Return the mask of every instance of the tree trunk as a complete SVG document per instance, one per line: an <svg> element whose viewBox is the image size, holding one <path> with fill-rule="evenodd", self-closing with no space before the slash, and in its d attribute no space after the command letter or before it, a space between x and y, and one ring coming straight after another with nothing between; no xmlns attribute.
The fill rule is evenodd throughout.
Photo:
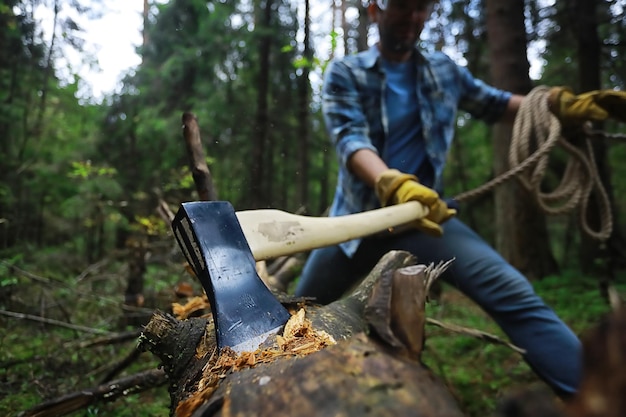
<svg viewBox="0 0 626 417"><path fill-rule="evenodd" d="M357 31L358 29L358 36L356 40L357 48L358 52L368 50L368 29L370 24L369 21L369 17L367 13L367 8L363 2L357 2L356 6L359 12L359 16L358 17L359 21Z"/></svg>
<svg viewBox="0 0 626 417"><path fill-rule="evenodd" d="M272 0L260 1L259 16L257 23L259 30L259 66L257 88L258 86L256 115L254 124L253 135L252 155L250 178L249 177L250 201L246 203L252 208L257 208L267 205L267 199L264 192L266 188L264 183L266 167L264 165L266 153L266 147L269 133L268 124L268 111L270 58L271 46L271 35L268 33L271 27L272 5Z"/></svg>
<svg viewBox="0 0 626 417"><path fill-rule="evenodd" d="M160 357L171 381L172 413L178 416L265 416L284 415L317 416L339 415L348 416L416 416L459 417L464 416L448 389L419 359L424 339L423 325L425 320L424 305L430 276L423 265L414 265L415 258L405 252L391 252L384 256L368 276L350 296L325 306L303 305L303 300L284 300L286 307L297 312L286 325L283 335L264 345L264 349L234 357L227 347L218 354L215 349L213 322L198 318L182 321L157 313L146 327L142 338L142 345Z"/></svg>
<svg viewBox="0 0 626 417"><path fill-rule="evenodd" d="M147 32L147 28L149 24L149 13L150 5L148 0L143 0L143 5L142 24L143 22L142 31L142 46L143 50L147 49L150 43L149 36ZM142 66L145 62L145 54L141 54Z"/></svg>
<svg viewBox="0 0 626 417"><path fill-rule="evenodd" d="M310 84L309 80L310 66L313 61L313 56L310 37L310 0L305 0L304 5L304 26L303 55L305 59L305 64L302 68L302 73L299 78L298 91L299 105L299 111L297 135L296 139L300 145L298 151L298 170L297 174L298 182L298 201L300 206L308 208L309 201L309 165L310 121Z"/></svg>
<svg viewBox="0 0 626 417"><path fill-rule="evenodd" d="M347 0L340 0L340 9L342 36L344 55L345 57L351 53L349 49L349 26L346 17L347 4Z"/></svg>
<svg viewBox="0 0 626 417"><path fill-rule="evenodd" d="M198 199L202 201L214 201L218 199L218 194L212 179L212 175L207 165L199 127L197 119L195 115L186 111L182 116L183 136L185 140L186 147L189 163L189 167L196 186L196 190L198 194Z"/></svg>
<svg viewBox="0 0 626 417"><path fill-rule="evenodd" d="M507 260L530 278L539 278L557 271L557 265L550 248L549 239L544 216L538 208L531 195L515 182L510 182L506 186L497 188L495 192L496 222L496 247ZM531 90L531 85L528 73L529 65L526 54L526 36L524 22L524 0L514 0L506 2L495 0L487 0L487 25L492 76L494 86L516 93L524 94ZM495 175L499 175L508 170L508 153L512 127L497 123L493 132L494 160Z"/></svg>
<svg viewBox="0 0 626 417"><path fill-rule="evenodd" d="M136 309L144 306L144 289L145 273L147 268L146 264L147 242L145 236L140 234L136 234L127 240L126 244L128 251L128 268L127 285L124 296L124 305L132 308L125 308L121 324L125 326L141 326L146 324L148 318L145 313L141 313Z"/></svg>
<svg viewBox="0 0 626 417"><path fill-rule="evenodd" d="M570 9L572 20L571 24L576 42L579 74L579 93L601 89L601 74L600 69L601 57L601 43L598 33L598 2L590 0L574 0ZM608 264L602 263L608 269L603 269L600 273L600 289L606 299L611 279L614 274L612 264L611 253L607 254L603 249L604 245L600 242L588 236L581 230L580 262L583 271L591 273L596 269L598 259L608 260ZM606 142L595 139L592 143L593 152L600 179L611 200L611 210L615 219L615 211L613 207L613 201L610 168L608 164ZM600 226L599 220L601 215L599 208L598 195L592 193L587 215L587 220L592 229L599 230ZM619 227L614 223L614 231L609 240L609 247L623 247L623 239L617 231ZM622 257L623 253L615 251L612 256ZM602 126L599 122L595 127L599 130ZM586 146L583 142L580 146Z"/></svg>

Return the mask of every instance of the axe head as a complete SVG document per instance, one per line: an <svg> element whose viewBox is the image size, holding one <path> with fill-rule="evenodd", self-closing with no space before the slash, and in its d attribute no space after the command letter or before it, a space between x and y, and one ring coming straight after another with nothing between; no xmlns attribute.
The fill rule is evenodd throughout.
<svg viewBox="0 0 626 417"><path fill-rule="evenodd" d="M256 264L232 205L228 202L220 201L183 203L172 222L172 228L180 248L200 281L209 299L215 326L217 344L220 349L227 346L239 353L245 351L255 351L268 336L278 332L290 317L289 313L278 301L261 280L256 271Z"/></svg>

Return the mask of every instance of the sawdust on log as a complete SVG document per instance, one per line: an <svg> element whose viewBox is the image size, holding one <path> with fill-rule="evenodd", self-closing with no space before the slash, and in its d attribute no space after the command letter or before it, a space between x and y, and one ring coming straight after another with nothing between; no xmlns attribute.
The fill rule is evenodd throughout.
<svg viewBox="0 0 626 417"><path fill-rule="evenodd" d="M180 320L184 320L190 317L195 313L199 311L209 311L210 305L205 294L203 297L198 296L192 297L187 300L185 304L177 303L172 303L172 312L175 317Z"/></svg>
<svg viewBox="0 0 626 417"><path fill-rule="evenodd" d="M210 357L202 372L202 376L197 386L196 393L178 404L175 414L178 417L189 416L201 405L210 398L219 385L219 382L231 373L255 366L262 363L269 363L279 358L287 356L305 356L337 343L335 339L324 331L316 331L309 320L305 316L305 310L300 308L289 320L284 327L282 335L275 335L276 341L268 347L251 352L245 352L238 354L228 347L224 348L218 353L216 348L210 353Z"/></svg>

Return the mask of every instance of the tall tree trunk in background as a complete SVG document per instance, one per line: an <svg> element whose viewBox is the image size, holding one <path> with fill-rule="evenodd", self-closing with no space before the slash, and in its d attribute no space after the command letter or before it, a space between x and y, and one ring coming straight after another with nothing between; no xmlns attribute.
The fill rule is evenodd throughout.
<svg viewBox="0 0 626 417"><path fill-rule="evenodd" d="M344 56L350 54L349 45L349 26L346 17L347 4L347 0L340 0L341 20L342 36L344 52Z"/></svg>
<svg viewBox="0 0 626 417"><path fill-rule="evenodd" d="M600 68L601 56L601 43L598 32L598 0L573 0L569 9L578 58L579 80L578 92L583 92L601 89L601 72ZM599 175L602 183L609 194L611 201L611 210L615 219L610 168L608 164L606 142L599 140L593 140L592 144ZM592 272L597 260L605 255L600 242L582 233L581 239L580 256L581 267L583 271ZM594 230L598 230L600 226L599 219L601 215L597 201L600 196L593 194L591 200L587 215L589 224ZM607 296L608 281L614 272L611 267L612 263L612 256L624 256L617 251L613 251L608 254L608 270L603 270L599 275L603 278L600 283L600 289ZM622 237L614 231L619 230L615 223L614 230L609 241L609 247L623 247ZM594 128L602 128L601 123Z"/></svg>
<svg viewBox="0 0 626 417"><path fill-rule="evenodd" d="M53 24L51 32L51 36L50 45L48 49L39 95L39 101L36 116L32 130L29 131L29 135L24 142L24 146L29 139L40 140L43 130L44 118L44 114L46 110L47 98L50 80L54 75L54 57L56 46L56 32L58 25L60 7L59 2L55 0L54 5ZM22 151L26 150L25 145ZM23 151L19 154L23 155Z"/></svg>
<svg viewBox="0 0 626 417"><path fill-rule="evenodd" d="M330 193L331 184L329 175L331 163L331 158L334 158L335 153L327 134L324 134L324 143L321 144L323 158L322 161L322 168L324 175L321 184L320 198L317 209L320 214L326 212L330 205L331 191ZM331 0L331 28L335 29L337 20L337 9L336 0ZM334 59L336 55L336 44L331 41L331 46L328 60L330 61Z"/></svg>
<svg viewBox="0 0 626 417"><path fill-rule="evenodd" d="M302 73L299 78L298 83L298 103L299 109L297 135L297 141L299 142L298 153L298 200L300 205L310 210L309 203L309 169L310 115L309 107L310 105L310 83L309 78L310 70L310 66L313 62L313 56L310 38L310 0L304 0L304 6L305 10L304 17L304 26L303 55L305 59L305 64L302 68Z"/></svg>
<svg viewBox="0 0 626 417"><path fill-rule="evenodd" d="M252 156L249 184L250 193L248 205L252 208L267 206L267 199L264 194L265 186L265 168L264 164L268 134L268 112L269 78L271 43L271 36L269 33L271 25L272 5L272 0L260 1L259 14L260 18L256 20L259 34L259 68L257 86L258 90L257 97L257 106L252 139Z"/></svg>
<svg viewBox="0 0 626 417"><path fill-rule="evenodd" d="M325 142L323 146L322 165L323 174L320 182L320 196L317 209L317 214L325 213L330 208L331 190L331 182L331 175L329 175L331 163L331 155L333 155L333 151L329 143L328 139L324 136Z"/></svg>
<svg viewBox="0 0 626 417"><path fill-rule="evenodd" d="M143 21L142 34L142 49L145 50L149 43L149 37L147 31L148 24L149 20L149 0L143 0L143 18L142 23ZM141 54L142 65L145 60L145 54Z"/></svg>
<svg viewBox="0 0 626 417"><path fill-rule="evenodd" d="M550 248L545 218L530 195L515 181L495 189L496 222L496 247L506 259L531 279L538 278L557 271L557 265ZM527 45L524 21L524 0L512 0L504 2L497 0L486 0L487 10L487 26L492 77L494 86L513 92L523 94L532 89L528 73L529 67L526 52ZM508 153L511 135L511 126L497 123L493 131L494 161L495 174L499 175L508 170Z"/></svg>
<svg viewBox="0 0 626 417"><path fill-rule="evenodd" d="M359 12L358 19L359 19L358 30L357 47L358 51L363 51L368 49L368 29L370 24L369 19L367 12L367 8L362 1L357 1L356 6Z"/></svg>
<svg viewBox="0 0 626 417"><path fill-rule="evenodd" d="M339 0L331 0L331 31L335 31L337 18L337 12L338 10L337 5L337 1ZM336 47L335 43L331 42L330 49L331 47L330 53L329 60L331 60L335 57Z"/></svg>

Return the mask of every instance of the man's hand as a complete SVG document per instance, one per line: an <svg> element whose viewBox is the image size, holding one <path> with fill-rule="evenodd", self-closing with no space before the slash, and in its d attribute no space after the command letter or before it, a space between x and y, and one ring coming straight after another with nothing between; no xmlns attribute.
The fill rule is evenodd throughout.
<svg viewBox="0 0 626 417"><path fill-rule="evenodd" d="M440 224L444 222L456 214L456 210L449 209L444 201L440 199L438 193L431 189L420 184L416 176L404 173L394 169L388 169L378 176L375 183L375 190L382 206L386 206L404 203L410 201L418 201L429 208L429 214L424 218L420 219L415 222L415 226L422 231L430 235L439 237L443 235L443 231Z"/></svg>
<svg viewBox="0 0 626 417"><path fill-rule="evenodd" d="M578 95L574 95L571 89L567 87L553 87L550 91L548 99L550 109L555 116L565 123L573 124L576 123L583 123L588 120L595 121L603 121L608 118L612 118L626 123L626 92L622 91L606 90L600 90L592 91Z"/></svg>

